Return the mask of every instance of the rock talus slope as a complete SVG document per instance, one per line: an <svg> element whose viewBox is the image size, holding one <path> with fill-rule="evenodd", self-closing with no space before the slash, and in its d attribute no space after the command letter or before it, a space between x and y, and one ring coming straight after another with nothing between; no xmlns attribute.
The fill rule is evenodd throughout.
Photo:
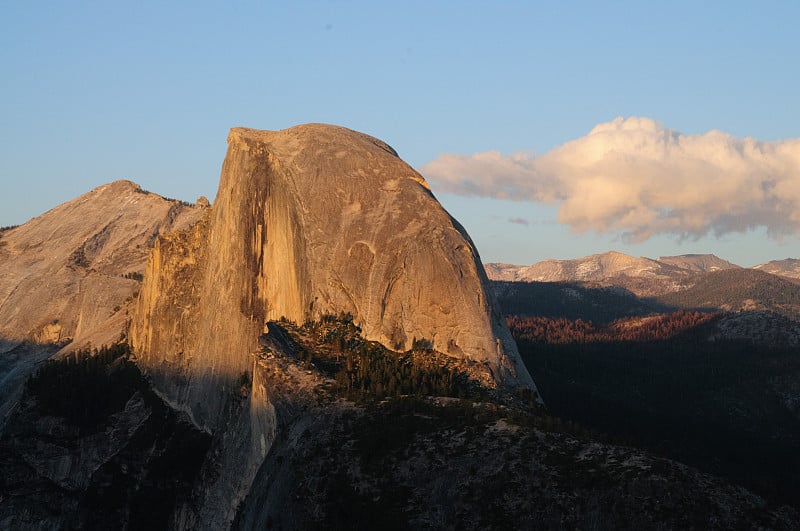
<svg viewBox="0 0 800 531"><path fill-rule="evenodd" d="M219 417L225 397L211 398L209 384L224 389L236 377L251 368L253 352L266 321L284 317L298 323L328 314L351 313L366 337L401 351L411 347L414 339L428 339L440 352L485 363L498 383L534 386L494 300L476 250L463 228L436 201L423 178L400 159L391 147L372 137L336 126L312 124L275 132L239 128L231 129L217 198L205 219L189 231L160 238L151 256L130 335L139 359L168 399L190 412L198 423L211 429Z"/></svg>

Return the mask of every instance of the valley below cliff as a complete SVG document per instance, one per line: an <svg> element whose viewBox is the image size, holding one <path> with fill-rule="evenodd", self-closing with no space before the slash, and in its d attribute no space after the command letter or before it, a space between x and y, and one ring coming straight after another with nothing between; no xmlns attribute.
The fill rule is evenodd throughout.
<svg viewBox="0 0 800 531"><path fill-rule="evenodd" d="M759 495L727 479L635 447L631 443L546 410L530 393L509 393L481 384L479 376L486 368L468 363L451 364L422 345L408 353L396 353L364 340L350 319L334 317L301 326L286 322L271 324L273 338L254 355L254 370L232 391L225 429L212 435L197 429L187 417L160 400L127 357L98 353L77 362L51 362L28 387L25 409L17 411L3 435L2 523L12 529L113 528L351 529L355 528L430 529L586 528L591 529L727 529L741 527L794 529L800 516L792 504ZM275 435L245 490L233 489L242 479L231 473L250 446L264 444L264 439L252 439L250 416L267 400L271 407ZM93 389L107 397L118 397L103 411L85 415L96 397L91 390L62 401L54 410L47 397L73 386Z"/></svg>

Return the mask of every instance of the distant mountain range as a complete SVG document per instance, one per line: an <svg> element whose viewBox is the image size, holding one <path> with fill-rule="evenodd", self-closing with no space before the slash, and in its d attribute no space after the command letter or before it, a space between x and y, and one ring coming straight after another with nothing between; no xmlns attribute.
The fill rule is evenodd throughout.
<svg viewBox="0 0 800 531"><path fill-rule="evenodd" d="M573 260L548 260L529 266L516 266L505 264L486 264L485 268L490 279L495 280L495 291L505 312L512 314L558 316L604 321L621 317L680 309L711 311L770 311L800 322L800 260L790 259L770 262L751 268L743 268L710 254L699 254L663 257L657 259L637 258L615 251Z"/></svg>
<svg viewBox="0 0 800 531"><path fill-rule="evenodd" d="M800 279L800 259L786 258L788 259L772 261L755 266L754 268L768 273L787 277Z"/></svg>
<svg viewBox="0 0 800 531"><path fill-rule="evenodd" d="M690 277L684 284L684 289L664 294L658 297L659 301L670 306L693 309L706 309L730 311L769 310L800 321L800 284L787 278L753 269L740 268L735 270L713 272Z"/></svg>
<svg viewBox="0 0 800 531"><path fill-rule="evenodd" d="M643 257L636 257L613 251L569 260L559 260L549 259L530 265L516 265L501 263L486 263L485 268L490 280L552 282L575 281L600 281L619 276L634 278L661 279L674 279L698 273L743 268L711 254L690 254L675 256L666 256L655 259ZM800 279L800 259L787 258L758 265L753 268L769 273L790 278Z"/></svg>

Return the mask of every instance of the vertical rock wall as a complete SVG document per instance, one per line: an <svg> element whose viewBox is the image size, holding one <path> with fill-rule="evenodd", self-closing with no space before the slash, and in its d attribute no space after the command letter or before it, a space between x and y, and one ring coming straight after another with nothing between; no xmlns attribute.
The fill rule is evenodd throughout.
<svg viewBox="0 0 800 531"><path fill-rule="evenodd" d="M299 323L331 313L350 312L367 337L399 350L409 349L414 339L428 338L439 351L488 364L497 383L533 386L503 319L495 306L477 251L461 226L447 214L431 193L422 177L402 161L387 144L366 135L335 126L312 124L274 132L238 128L231 131L218 194L210 213L190 231L161 238L151 256L130 335L143 366L153 375L166 399L188 410L199 424L213 430L225 401L225 389L248 368L265 321L284 317Z"/></svg>

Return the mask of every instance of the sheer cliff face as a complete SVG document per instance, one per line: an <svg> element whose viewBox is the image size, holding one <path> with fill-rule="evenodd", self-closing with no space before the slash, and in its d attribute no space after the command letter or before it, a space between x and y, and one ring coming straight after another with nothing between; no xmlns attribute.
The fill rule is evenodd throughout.
<svg viewBox="0 0 800 531"><path fill-rule="evenodd" d="M423 178L400 159L391 148L377 139L339 127L313 124L276 132L233 128L217 197L206 219L191 231L160 239L151 257L131 333L136 352L153 374L178 373L179 380L226 381L247 370L265 321L284 317L297 323L331 313L350 312L367 337L399 350L409 349L415 338L431 340L438 351L487 363L497 382L534 385L520 360L514 343L487 290L487 281L475 248L461 226L450 217L431 194ZM212 423L221 404L210 403L205 389L164 381L164 394Z"/></svg>

